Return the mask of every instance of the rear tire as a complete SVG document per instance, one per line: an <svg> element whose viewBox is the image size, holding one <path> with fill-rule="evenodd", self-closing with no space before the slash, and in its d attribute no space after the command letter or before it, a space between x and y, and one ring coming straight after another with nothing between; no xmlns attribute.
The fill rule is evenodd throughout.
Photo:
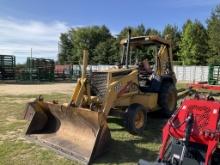
<svg viewBox="0 0 220 165"><path fill-rule="evenodd" d="M176 109L177 103L177 92L176 88L173 83L167 82L165 83L163 83L159 94L158 103L162 109L162 112L165 117L170 117Z"/></svg>
<svg viewBox="0 0 220 165"><path fill-rule="evenodd" d="M146 110L142 105L138 104L131 104L127 109L125 115L125 125L129 133L130 132L132 134L139 134L143 133L144 130L146 125L147 115Z"/></svg>

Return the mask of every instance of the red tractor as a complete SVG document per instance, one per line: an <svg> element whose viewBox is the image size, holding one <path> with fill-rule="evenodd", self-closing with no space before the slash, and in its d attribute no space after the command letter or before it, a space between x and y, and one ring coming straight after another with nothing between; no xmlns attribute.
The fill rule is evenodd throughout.
<svg viewBox="0 0 220 165"><path fill-rule="evenodd" d="M138 164L145 165L155 164L172 165L202 165L200 164L209 165L213 165L220 164L220 148L218 147L220 135L220 102L209 96L207 99L201 98L197 94L196 97L192 99L188 98L183 101L178 109L167 122L163 129L162 140L162 145L160 149L159 156L157 163L151 163L146 161L140 160Z"/></svg>

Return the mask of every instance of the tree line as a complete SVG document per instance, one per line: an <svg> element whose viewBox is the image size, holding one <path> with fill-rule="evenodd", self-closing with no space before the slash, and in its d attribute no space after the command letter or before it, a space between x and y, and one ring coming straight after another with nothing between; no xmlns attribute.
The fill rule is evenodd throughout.
<svg viewBox="0 0 220 165"><path fill-rule="evenodd" d="M147 28L142 24L135 27L130 26L123 28L117 36L113 36L110 31L105 25L99 26L90 26L84 27L72 28L66 32L62 33L60 37L59 47L58 62L61 64L69 63L74 64L78 64L82 57L83 48L89 50L89 60L91 64L114 64L120 61L120 43L121 39L127 37L128 29L131 29L132 33L132 36L157 35L164 37L167 35L169 35L172 41L173 59L181 64L188 65L204 65L211 64L220 65L220 5L217 5L204 25L198 20L187 20L184 24L180 30L176 25L167 24L162 31L152 28Z"/></svg>

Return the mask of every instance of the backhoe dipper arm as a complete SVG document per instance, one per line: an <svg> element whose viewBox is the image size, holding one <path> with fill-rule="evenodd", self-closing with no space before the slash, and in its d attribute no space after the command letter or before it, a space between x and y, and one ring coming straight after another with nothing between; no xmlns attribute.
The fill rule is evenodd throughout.
<svg viewBox="0 0 220 165"><path fill-rule="evenodd" d="M137 70L134 70L126 76L125 76L117 81L111 83L108 88L107 90L107 94L106 94L103 106L103 111L106 116L108 116L109 113L111 108L113 107L115 100L119 97L121 97L117 95L128 86L128 84L132 82L136 84L138 84L137 80L138 72Z"/></svg>

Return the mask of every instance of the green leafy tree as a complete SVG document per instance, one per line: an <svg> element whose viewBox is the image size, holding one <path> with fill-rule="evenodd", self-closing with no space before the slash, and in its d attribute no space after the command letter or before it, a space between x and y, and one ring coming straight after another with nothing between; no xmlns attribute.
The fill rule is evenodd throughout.
<svg viewBox="0 0 220 165"><path fill-rule="evenodd" d="M150 28L146 29L145 35L156 35L161 36L161 33L157 30L153 28Z"/></svg>
<svg viewBox="0 0 220 165"><path fill-rule="evenodd" d="M216 58L220 58L220 6L219 4L211 14L211 17L207 20L208 26L207 30L208 32L209 39L208 41L210 49L210 50L209 54L210 52L211 57L209 58L215 58L211 56L214 55Z"/></svg>
<svg viewBox="0 0 220 165"><path fill-rule="evenodd" d="M115 38L114 40L113 38L108 40L107 40L103 42L100 42L96 47L94 51L94 62L97 64L114 64L120 60L119 53L119 47L118 43Z"/></svg>
<svg viewBox="0 0 220 165"><path fill-rule="evenodd" d="M122 29L117 38L118 40L119 41L124 38L127 38L129 28L131 31L131 36L133 37L140 36L144 36L146 34L146 30L143 24L141 24L136 27L134 27L128 26Z"/></svg>
<svg viewBox="0 0 220 165"><path fill-rule="evenodd" d="M60 38L60 42L58 44L60 45L58 45L59 47L58 60L60 64L63 64L67 62L68 60L69 62L69 57L73 56L72 52L73 50L73 45L69 36L69 33L61 33Z"/></svg>
<svg viewBox="0 0 220 165"><path fill-rule="evenodd" d="M79 61L82 57L82 53L84 49L87 49L89 52L90 63L94 63L94 53L97 45L113 38L109 30L106 26L102 25L104 26L92 26L77 28L73 28L68 31L69 32L63 33L61 34L60 39L60 43L59 62L62 63L71 62L77 64L79 63Z"/></svg>
<svg viewBox="0 0 220 165"><path fill-rule="evenodd" d="M90 63L94 63L93 56L94 58L94 53L96 46L100 43L112 38L112 36L109 30L106 26L100 26L102 27L96 26L88 26L90 27L85 27L74 29L71 30L71 39L73 43L74 47L74 53L75 53L77 57L82 57L82 55L83 49L87 49L89 52Z"/></svg>
<svg viewBox="0 0 220 165"><path fill-rule="evenodd" d="M177 26L173 26L169 24L167 25L166 25L164 29L162 35L164 39L167 36L169 36L169 38L171 41L173 55L173 59L174 61L178 61L179 60L177 54L177 53L179 50L179 45L181 37L181 32L179 31Z"/></svg>
<svg viewBox="0 0 220 165"><path fill-rule="evenodd" d="M178 54L184 63L184 64L189 65L205 65L207 62L208 41L208 37L207 32L204 26L197 20L196 19L193 23L191 20L189 20L184 24L180 44L180 49L178 53Z"/></svg>
<svg viewBox="0 0 220 165"><path fill-rule="evenodd" d="M210 57L209 56L208 63L210 65L220 65L220 56L218 55L214 55Z"/></svg>
<svg viewBox="0 0 220 165"><path fill-rule="evenodd" d="M134 30L134 35L137 36L144 36L146 32L145 26L142 24L138 25Z"/></svg>

